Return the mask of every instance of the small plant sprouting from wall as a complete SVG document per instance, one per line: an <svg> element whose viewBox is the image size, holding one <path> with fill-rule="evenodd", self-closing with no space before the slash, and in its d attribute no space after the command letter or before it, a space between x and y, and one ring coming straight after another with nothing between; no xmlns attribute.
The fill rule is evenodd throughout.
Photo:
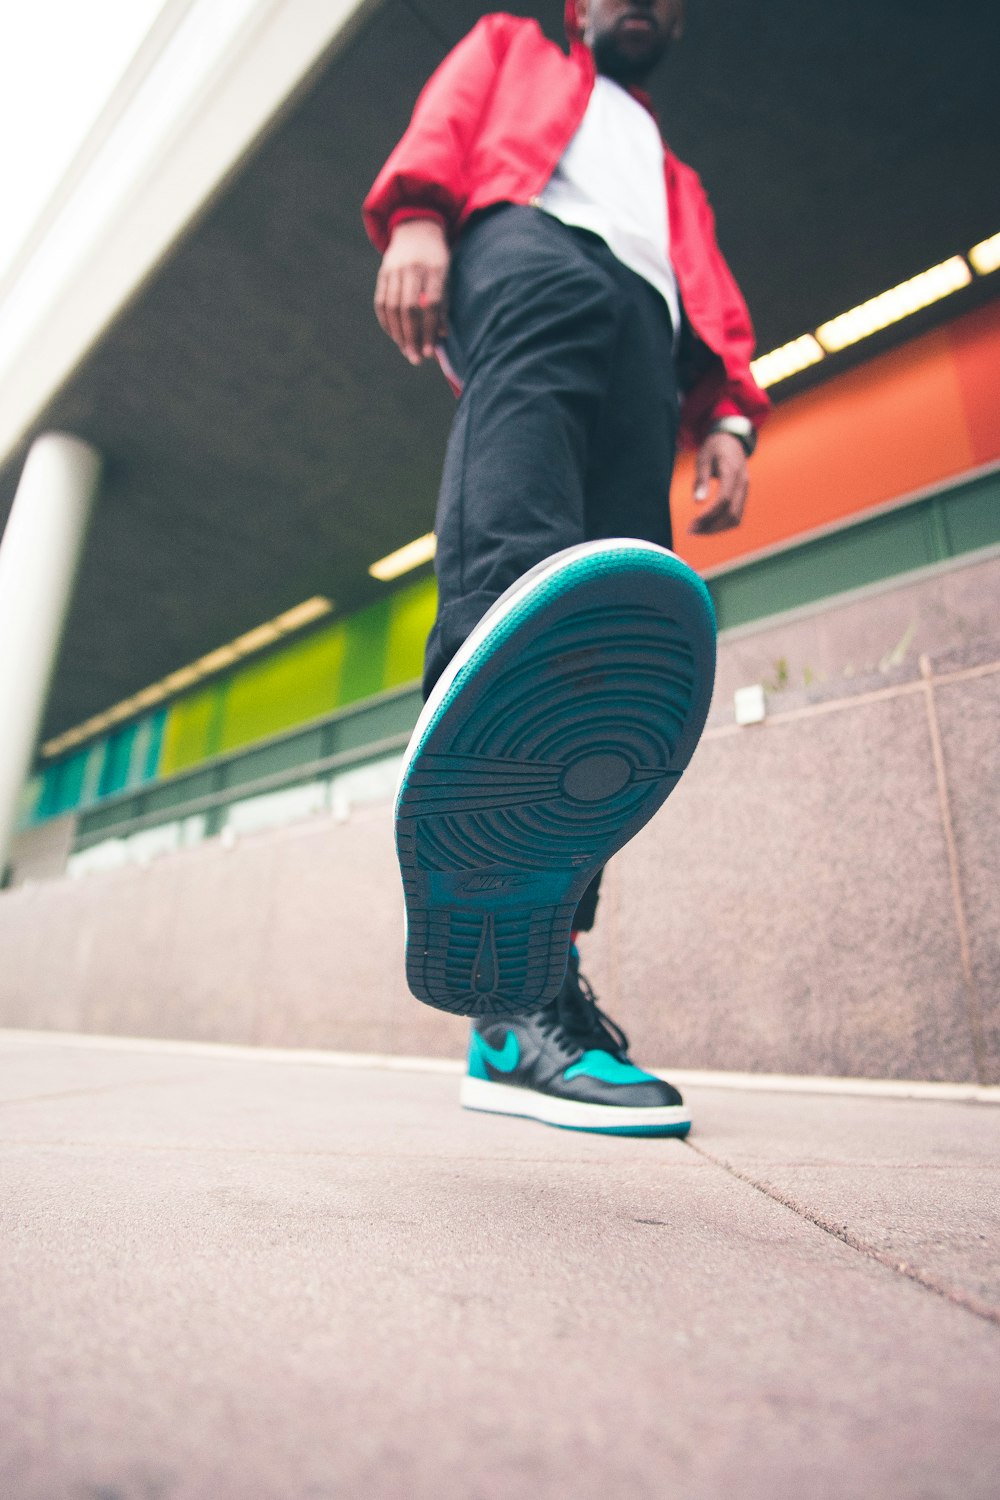
<svg viewBox="0 0 1000 1500"><path fill-rule="evenodd" d="M779 692L786 688L789 682L789 668L787 658L781 656L773 664L773 676L769 679L765 679L764 684L765 690L770 693Z"/></svg>

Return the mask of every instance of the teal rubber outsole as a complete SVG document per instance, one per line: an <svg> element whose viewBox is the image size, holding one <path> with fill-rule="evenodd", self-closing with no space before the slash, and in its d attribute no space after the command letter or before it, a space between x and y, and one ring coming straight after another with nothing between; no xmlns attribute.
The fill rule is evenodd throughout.
<svg viewBox="0 0 1000 1500"><path fill-rule="evenodd" d="M596 872L650 819L673 789L697 745L710 704L715 663L715 622L708 591L690 568L666 550L628 540L586 544L557 555L513 587L478 626L429 701L406 754L396 807L396 840L407 910L406 978L416 997L443 1010L473 1016L514 1014L539 1007L555 996L563 982L575 907Z"/></svg>

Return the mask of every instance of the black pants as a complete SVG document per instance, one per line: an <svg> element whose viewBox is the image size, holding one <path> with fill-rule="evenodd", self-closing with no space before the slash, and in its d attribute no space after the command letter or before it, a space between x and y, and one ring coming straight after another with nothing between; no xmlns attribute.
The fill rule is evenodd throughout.
<svg viewBox="0 0 1000 1500"><path fill-rule="evenodd" d="M623 265L597 236L567 227L538 209L505 204L474 219L454 250L450 274L447 355L464 386L448 442L437 513L438 614L426 648L424 695L492 603L523 573L559 549L602 537L626 536L671 545L668 499L676 439L678 404L671 321L664 299L642 278ZM575 926L589 930L596 910L599 875L580 901Z"/></svg>

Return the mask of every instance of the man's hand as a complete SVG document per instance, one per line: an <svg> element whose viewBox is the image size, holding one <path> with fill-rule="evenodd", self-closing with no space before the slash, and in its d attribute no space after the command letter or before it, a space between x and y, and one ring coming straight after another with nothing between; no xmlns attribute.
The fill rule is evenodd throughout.
<svg viewBox="0 0 1000 1500"><path fill-rule="evenodd" d="M691 534L711 534L736 527L741 522L749 486L746 450L737 437L727 431L709 434L700 448L697 456L694 500L701 506L709 499L710 485L713 479L719 481L714 498L705 510L696 516L689 529Z"/></svg>
<svg viewBox="0 0 1000 1500"><path fill-rule="evenodd" d="M378 275L374 303L376 315L381 326L414 367L434 353L435 344L446 333L446 289L450 255L445 232L435 220L415 219L401 222L394 231Z"/></svg>

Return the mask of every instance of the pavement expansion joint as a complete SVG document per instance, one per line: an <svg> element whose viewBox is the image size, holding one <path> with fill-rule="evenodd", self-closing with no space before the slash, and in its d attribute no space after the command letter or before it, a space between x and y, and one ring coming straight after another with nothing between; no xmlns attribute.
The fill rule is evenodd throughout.
<svg viewBox="0 0 1000 1500"><path fill-rule="evenodd" d="M1000 1327L1000 1310L922 1270L913 1264L879 1249L853 1232L845 1225L836 1223L815 1212L788 1194L709 1152L688 1137L684 1143L687 1148L830 1236L839 1240L851 1249L980 1319Z"/></svg>

